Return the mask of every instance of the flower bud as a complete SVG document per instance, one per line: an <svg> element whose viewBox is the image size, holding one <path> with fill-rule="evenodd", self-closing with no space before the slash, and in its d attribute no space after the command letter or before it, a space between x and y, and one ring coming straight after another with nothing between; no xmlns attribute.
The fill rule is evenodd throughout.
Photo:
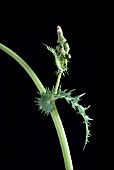
<svg viewBox="0 0 114 170"><path fill-rule="evenodd" d="M60 53L61 51L61 47L62 46L58 45L56 47L57 52Z"/></svg>
<svg viewBox="0 0 114 170"><path fill-rule="evenodd" d="M64 44L66 41L66 39L64 38L62 30L60 26L57 26L57 32L58 38L57 43L62 44Z"/></svg>
<svg viewBox="0 0 114 170"><path fill-rule="evenodd" d="M68 54L68 53L70 49L69 45L70 44L66 43L64 44L64 48L67 54Z"/></svg>
<svg viewBox="0 0 114 170"><path fill-rule="evenodd" d="M66 54L65 56L68 60L69 58L70 60L71 56L70 54Z"/></svg>

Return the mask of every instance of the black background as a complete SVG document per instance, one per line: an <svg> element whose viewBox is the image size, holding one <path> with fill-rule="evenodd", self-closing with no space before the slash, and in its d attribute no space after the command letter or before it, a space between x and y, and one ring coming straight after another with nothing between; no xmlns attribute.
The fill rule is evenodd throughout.
<svg viewBox="0 0 114 170"><path fill-rule="evenodd" d="M61 79L61 84L63 89L76 89L73 95L77 94L86 93L81 103L85 107L91 104L91 107L87 110L87 114L93 119L91 129L90 143L88 143L84 151L83 150L85 135L85 126L82 124L83 120L81 116L76 114L64 100L56 102L65 129L68 140L74 167L74 170L88 170L97 168L97 142L96 138L97 110L98 67L99 55L101 48L103 51L103 46L101 46L101 27L103 19L101 14L99 16L99 8L93 4L89 4L89 6L76 5L74 9L68 5L64 8L58 3L58 9L52 8L46 10L43 6L34 8L35 7L27 8L26 5L20 8L17 3L16 7L2 12L1 24L0 31L0 42L14 51L24 59L28 63L38 76L42 82L44 86L52 88L56 81L56 74L55 76L56 67L54 64L54 59L52 55L41 43L44 43L50 46L56 46L57 36L56 29L57 25L61 26L63 30L65 38L67 39L70 46L70 53L72 57L69 63L69 75L67 75ZM1 163L1 170L16 169L26 170L27 169L33 170L58 169L65 169L63 159L59 142L54 125L50 116L45 116L41 114L34 102L35 98L37 96L37 89L31 79L19 64L5 53L0 50L0 130L0 139L1 143L0 147Z"/></svg>

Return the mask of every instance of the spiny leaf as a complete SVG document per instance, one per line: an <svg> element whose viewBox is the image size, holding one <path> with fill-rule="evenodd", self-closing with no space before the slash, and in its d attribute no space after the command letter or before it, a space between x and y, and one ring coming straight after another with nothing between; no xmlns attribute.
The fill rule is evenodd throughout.
<svg viewBox="0 0 114 170"><path fill-rule="evenodd" d="M53 108L52 101L54 101L58 99L62 99L64 98L72 107L76 112L78 110L77 114L79 114L83 117L84 121L83 122L85 125L86 131L86 135L84 147L83 149L85 149L86 144L90 141L88 140L91 135L90 133L90 129L91 123L90 125L90 120L94 120L90 118L89 117L85 112L90 106L89 105L86 109L86 107L84 107L77 102L79 102L81 97L86 94L84 93L80 95L77 95L73 97L71 96L73 91L75 90L75 89L68 91L67 89L65 90L61 90L61 88L59 88L57 94L54 93L54 87L50 92L49 88L46 88L46 93L43 93L39 95L42 97L38 98L37 97L37 102L36 102L40 110L42 110L42 112L45 112L43 113L49 115L50 111L52 111Z"/></svg>
<svg viewBox="0 0 114 170"><path fill-rule="evenodd" d="M55 49L43 43L41 43L45 46L46 46L49 51L53 53L53 55L57 57L57 54Z"/></svg>
<svg viewBox="0 0 114 170"><path fill-rule="evenodd" d="M86 108L85 108L82 106L78 104L77 109L78 107L79 112L78 112L81 116L82 114L82 116L84 120L83 124L84 123L86 127L86 135L85 142L83 150L85 149L85 147L89 141L88 138L91 136L89 127L91 126L90 122L89 121L94 119L88 118L90 117L85 114L85 109L86 111L89 107L89 106Z"/></svg>
<svg viewBox="0 0 114 170"><path fill-rule="evenodd" d="M49 115L50 111L52 111L53 108L51 99L51 95L47 93L43 93L43 95L42 93L40 98L37 98L36 104L38 105L40 111L41 110L43 112L45 112L43 113Z"/></svg>

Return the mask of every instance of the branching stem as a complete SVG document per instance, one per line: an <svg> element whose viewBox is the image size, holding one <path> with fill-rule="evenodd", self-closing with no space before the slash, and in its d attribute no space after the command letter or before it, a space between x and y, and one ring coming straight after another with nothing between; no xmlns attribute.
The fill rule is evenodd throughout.
<svg viewBox="0 0 114 170"><path fill-rule="evenodd" d="M68 144L67 139L63 125L58 112L56 106L54 102L53 101L53 106L54 106L52 111L51 112L51 116L55 126L59 140L61 147L64 160L65 165L65 169L68 170L73 170L72 160L71 157L69 148ZM14 52L7 47L0 43L0 49L7 53L9 55L19 63L29 75L40 92L41 93L45 93L46 91L46 90L41 82L37 76L27 63L19 56ZM59 72L57 80L55 87L55 92L56 94L60 83L61 76L61 72L60 74Z"/></svg>

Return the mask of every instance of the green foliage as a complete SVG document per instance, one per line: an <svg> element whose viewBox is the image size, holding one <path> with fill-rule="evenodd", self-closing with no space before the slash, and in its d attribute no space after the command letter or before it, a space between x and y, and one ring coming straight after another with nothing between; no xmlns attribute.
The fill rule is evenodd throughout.
<svg viewBox="0 0 114 170"><path fill-rule="evenodd" d="M57 66L58 70L57 69L57 74L60 73L64 75L67 71L68 73L68 68L67 66L68 62L71 57L71 55L69 53L70 48L68 43L65 41L68 41L64 38L63 33L60 27L58 28L61 30L57 31L58 36L58 40L57 41L58 45L54 48L51 47L43 43L43 45L45 45L50 52L52 52L53 55L55 59L55 65Z"/></svg>
<svg viewBox="0 0 114 170"><path fill-rule="evenodd" d="M48 115L53 108L52 103L51 101L52 97L50 94L46 93L42 93L41 98L37 98L37 103L35 103L39 106L39 110L40 110L46 114Z"/></svg>
<svg viewBox="0 0 114 170"><path fill-rule="evenodd" d="M71 91L65 90L61 90L61 88L59 88L60 83L61 75L65 75L65 73L68 73L68 63L71 56L69 53L70 48L68 43L63 34L62 30L60 26L57 26L57 36L58 34L57 46L54 48L50 47L45 44L42 44L46 46L49 51L51 51L54 57L56 66L57 66L57 75L58 73L57 81L55 87L51 90L48 89L50 88L45 89L45 88L37 76L28 64L18 55L10 49L2 44L0 42L0 49L7 53L9 55L14 59L21 65L31 78L36 86L38 88L40 97L36 98L36 101L35 101L38 106L39 110L48 116L51 112L51 116L55 125L56 129L59 139L62 150L65 166L66 170L73 170L72 160L71 159L70 152L67 140L64 129L55 104L55 101L59 99L65 99L71 106L76 112L76 113L81 115L84 119L83 123L85 124L86 130L86 135L84 147L84 149L86 145L89 141L88 139L90 136L90 129L91 123L90 125L90 120L92 120L85 112L89 107L86 108L79 104L79 103L81 99L80 99L85 93L80 95L72 96L72 92L75 90L69 90Z"/></svg>
<svg viewBox="0 0 114 170"><path fill-rule="evenodd" d="M42 94L38 93L40 94L40 98L36 98L37 100L36 102L40 110L42 110L42 112L45 112L43 113L49 115L50 111L54 110L53 109L53 101L55 101L59 99L65 99L71 106L75 111L79 111L75 113L82 115L80 116L82 116L84 120L83 123L85 124L86 128L86 135L84 147L84 149L86 145L89 141L88 139L90 136L90 128L89 130L91 123L90 125L90 120L93 120L87 116L85 112L89 107L86 108L79 104L80 98L86 93L79 95L77 95L73 97L71 96L73 91L75 90L67 91L69 90L61 90L61 88L59 88L57 94L54 93L54 87L50 92L49 87L46 91L46 93L40 93Z"/></svg>

